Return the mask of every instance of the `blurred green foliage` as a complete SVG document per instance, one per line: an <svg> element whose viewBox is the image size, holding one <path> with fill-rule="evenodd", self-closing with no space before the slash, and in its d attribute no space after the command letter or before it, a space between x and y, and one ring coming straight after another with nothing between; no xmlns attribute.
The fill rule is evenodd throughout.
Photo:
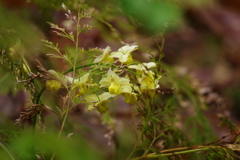
<svg viewBox="0 0 240 160"><path fill-rule="evenodd" d="M19 11L20 15L9 10L4 8L0 5L0 48L3 49L8 50L11 46L15 44L18 39L22 40L21 41L31 54L33 54L40 49L41 43L38 42L41 40L42 36L41 32L28 20L30 19L26 19L24 15L24 12ZM19 16L22 14L23 17Z"/></svg>
<svg viewBox="0 0 240 160"><path fill-rule="evenodd" d="M101 154L98 154L98 152L92 148L90 148L86 142L82 139L80 135L74 135L74 134L68 138L64 138L58 139L58 134L53 132L49 133L45 133L37 132L33 134L32 130L25 128L23 132L22 132L18 135L10 137L10 145L9 147L11 151L15 156L16 154L16 159L20 159L29 160L37 159L37 156L43 157L46 159L51 159L52 154L55 154L56 159L61 160L71 159L72 160L77 160L81 159L88 160L96 159L97 160L101 160ZM1 158L3 156L1 155L0 155Z"/></svg>
<svg viewBox="0 0 240 160"><path fill-rule="evenodd" d="M161 31L163 31L168 28L172 27L176 27L182 20L183 12L181 6L169 1L155 1L135 0L121 0L122 7L125 12L131 16L136 19L150 32L155 33Z"/></svg>
<svg viewBox="0 0 240 160"><path fill-rule="evenodd" d="M160 73L164 75L161 80L161 86L175 89L168 95L161 94L154 100L146 101L146 106L150 107L145 109L142 105L132 107L133 117L138 124L130 129L132 132L125 128L120 131L113 141L116 145L116 155L112 157L107 157L110 159L124 159L131 154L131 149L134 156L138 157L153 152L158 154L162 146L165 150L177 147L194 146L209 143L215 141L216 137L213 132L210 123L204 116L201 111L205 103L199 100L202 98L191 84L191 79L188 75L180 77L172 68L162 63L158 63ZM134 0L108 1L87 1L83 3L77 0L72 1L64 0L53 0L49 1L33 0L33 2L39 6L44 21L52 20L52 14L61 8L62 2L70 9L74 10L88 8L93 4L99 12L94 13L93 17L97 19L96 26L100 26L100 33L117 40L111 43L120 43L121 38L133 35L142 34L134 32L139 26L144 28L150 33L161 33L169 29L174 28L183 22L184 6L177 2L164 0L160 1ZM67 120L63 136L59 137L59 133L55 133L56 127L56 115L53 114L45 119L51 122L46 122L47 130L37 128L35 132L27 128L15 132L15 128L7 134L1 130L1 141L0 158L8 160L11 156L21 160L30 160L37 159L37 156L47 159L51 159L54 155L56 159L63 160L69 159L99 160L104 159L108 156L98 152L102 149L92 147L94 142L88 142L81 136L81 132L77 132L71 136L67 136L68 132L75 131L76 128L89 134L96 131L95 135L98 135L98 129L91 130L81 124L77 121L69 122ZM2 52L1 61L3 64L0 69L0 93L5 94L15 89L17 72L13 69L20 68L23 73L24 58L31 59L37 54L42 53L42 44L40 39L44 38L44 29L39 26L34 25L22 11L19 15L4 8L0 8L0 49ZM40 102L53 107L54 113L60 110L53 99L60 99L54 94L49 96L50 93L44 93L40 101L42 85L45 84L34 80L36 94L31 95L40 98L32 102L40 105ZM21 42L21 48L17 50L18 54L22 56L18 61L7 61L8 57L3 59L4 56L10 53L10 48L14 46L17 42ZM195 113L187 117L179 118L188 108L184 108L180 101L189 102ZM114 122L109 113L102 116L102 121L113 126ZM70 47L65 49L68 54L69 59L74 60L75 50ZM35 115L41 114L45 111L39 109L34 116L30 117L29 121L33 121ZM218 153L212 153L212 157L219 157ZM192 155L196 159L202 159L199 155ZM33 106L29 102L30 109L40 106ZM79 65L84 56L80 55ZM182 124L183 129L176 125L178 123ZM238 96L240 92L237 91L233 96ZM18 89L24 88L24 85L20 85ZM88 53L92 56L96 51ZM163 74L164 71L168 71L167 75ZM162 49L160 49L159 53L163 53ZM49 111L51 109L41 107ZM26 79L29 78L25 72ZM137 132L134 127L138 128ZM163 143L158 146L159 142ZM125 34L126 30L129 34ZM139 46L143 48L147 46ZM99 126L103 128L107 126Z"/></svg>

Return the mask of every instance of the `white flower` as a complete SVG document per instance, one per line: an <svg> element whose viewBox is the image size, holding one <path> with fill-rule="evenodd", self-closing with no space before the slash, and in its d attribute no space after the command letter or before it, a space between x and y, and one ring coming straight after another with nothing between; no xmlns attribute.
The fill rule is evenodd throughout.
<svg viewBox="0 0 240 160"><path fill-rule="evenodd" d="M116 52L111 53L110 57L113 58L118 58L120 62L124 64L128 64L132 62L133 62L132 56L131 53L139 48L138 47L137 45L133 45L131 46L127 45L122 47Z"/></svg>
<svg viewBox="0 0 240 160"><path fill-rule="evenodd" d="M160 87L159 84L158 84L161 77L160 75L156 75L158 76L156 77L154 72L150 71L145 71L144 74L140 75L142 76L138 78L138 82L140 83L140 89L142 93L147 93L152 97L156 96L155 95L155 90Z"/></svg>
<svg viewBox="0 0 240 160"><path fill-rule="evenodd" d="M146 69L150 69L156 67L156 63L152 62L148 62L150 63L145 63L134 65L129 65L128 68L131 69L135 69L139 75L144 74L142 73L148 70Z"/></svg>
<svg viewBox="0 0 240 160"><path fill-rule="evenodd" d="M80 96L86 94L88 90L89 86L94 85L92 84L91 83L90 73L86 73L86 74L78 78L74 79L74 82L73 79L74 78L68 77L68 79L70 82L71 84L72 82L73 80L72 88L75 93L76 96Z"/></svg>
<svg viewBox="0 0 240 160"><path fill-rule="evenodd" d="M97 57L96 58L93 63L95 63L102 62L100 63L112 62L113 60L113 58L109 57L109 53L111 50L109 46L107 46L104 51L103 54Z"/></svg>
<svg viewBox="0 0 240 160"><path fill-rule="evenodd" d="M91 94L85 97L85 99L88 103L89 102L94 104L90 104L88 107L89 110L91 110L95 108L102 114L103 113L107 111L108 109L108 104L107 106L108 99L115 96L115 95L109 93L109 92L105 92L100 95L92 94Z"/></svg>
<svg viewBox="0 0 240 160"><path fill-rule="evenodd" d="M104 87L108 88L109 92L112 94L121 94L124 89L129 85L130 87L129 79L121 77L120 77L114 72L110 69L109 70L107 74L107 77L102 79L99 83L101 86L99 87Z"/></svg>

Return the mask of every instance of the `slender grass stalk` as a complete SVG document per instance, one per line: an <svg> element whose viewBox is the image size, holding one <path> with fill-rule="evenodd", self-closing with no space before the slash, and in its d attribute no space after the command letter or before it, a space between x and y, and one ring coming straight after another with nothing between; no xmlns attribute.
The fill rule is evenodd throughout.
<svg viewBox="0 0 240 160"><path fill-rule="evenodd" d="M38 114L34 114L32 118L33 122L32 129L33 136L35 136L35 132L37 123L37 120ZM45 87L43 87L37 95L36 98L36 102L34 103L39 104L40 104L40 99L42 95L45 90ZM35 147L33 144L31 148L33 152L35 151ZM34 106L37 107L39 106Z"/></svg>
<svg viewBox="0 0 240 160"><path fill-rule="evenodd" d="M149 117L151 108L150 105L149 100L147 99L146 103L143 104L147 104L147 108L148 112L147 110L147 115L148 116L144 117L143 127L140 134L137 139L137 141L134 146L130 154L127 159L128 160L132 157L133 153L135 152L138 145L143 136L143 133L146 125L148 125ZM148 153L146 152L145 152L144 155ZM143 102L145 99L142 99Z"/></svg>
<svg viewBox="0 0 240 160"><path fill-rule="evenodd" d="M226 146L197 146L193 147L184 147L168 149L160 151L160 153L153 153L139 157L137 157L130 160L135 160L148 159L153 158L164 157L178 155L190 153L197 152L205 151L207 150L221 148L221 149L225 148L226 149L230 149Z"/></svg>
<svg viewBox="0 0 240 160"><path fill-rule="evenodd" d="M131 159L132 160L138 160L152 158L162 157L171 156L177 155L190 153L202 151L208 150L211 148L203 148L199 149L195 149L187 150L176 152L162 154L158 154L154 153L150 154L144 156Z"/></svg>
<svg viewBox="0 0 240 160"><path fill-rule="evenodd" d="M155 142L158 138L158 135L156 138L156 125L154 124L153 123L154 127L154 131L153 135L154 133L154 138L150 144L148 150L147 148L143 155L145 155L149 152L149 148L152 147ZM160 136L159 135L159 137L160 137Z"/></svg>
<svg viewBox="0 0 240 160"><path fill-rule="evenodd" d="M138 145L143 134L143 130L142 128L140 135L139 135L135 144L131 152L127 158L126 160L129 160L132 156L134 152L135 152Z"/></svg>
<svg viewBox="0 0 240 160"><path fill-rule="evenodd" d="M11 159L11 160L15 160L15 159L8 149L5 147L5 145L0 142L1 149L2 147L4 151L8 154Z"/></svg>
<svg viewBox="0 0 240 160"><path fill-rule="evenodd" d="M73 77L72 84L74 83L76 70L77 59L79 50L79 44L78 46L79 40L78 41L79 37L80 32L81 33L79 29L80 27L79 28L81 18L80 13L80 11L78 11L77 26L76 24L77 29L76 40L74 43L75 43L75 53L76 51L75 55L73 67L72 70L73 68ZM71 108L70 106L71 104L70 99L68 102L68 106L65 113L64 112L63 120L61 124L60 130L58 135L58 139L60 139L63 129L65 125L68 114ZM69 93L69 98L73 97L72 96L72 87L74 86L71 86ZM55 153L54 152L52 156L51 159L52 160L53 160L55 156Z"/></svg>
<svg viewBox="0 0 240 160"><path fill-rule="evenodd" d="M40 103L40 99L42 95L45 90L45 87L43 87L40 91L36 98L36 104L39 104ZM33 117L33 122L32 129L34 133L35 131L37 120L37 116L39 116L35 114Z"/></svg>

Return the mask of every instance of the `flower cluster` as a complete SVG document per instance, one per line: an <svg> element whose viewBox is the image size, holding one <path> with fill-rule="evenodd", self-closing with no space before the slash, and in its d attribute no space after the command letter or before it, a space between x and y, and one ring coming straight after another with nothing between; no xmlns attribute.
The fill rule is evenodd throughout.
<svg viewBox="0 0 240 160"><path fill-rule="evenodd" d="M148 62L150 63L146 63L135 65L129 65L128 68L133 69L135 69L137 74L137 79L140 85L140 88L137 89L143 94L148 94L152 99L155 95L155 91L158 87L159 89L159 84L158 84L161 77L160 75L157 75L152 71L149 69L156 67L156 64L153 62Z"/></svg>
<svg viewBox="0 0 240 160"><path fill-rule="evenodd" d="M111 67L107 70L103 70L104 73L101 79L97 82L93 82L91 69L88 73L83 75L76 78L65 76L60 76L53 70L47 71L56 78L50 79L52 80L47 80L46 85L50 90L58 90L61 86L61 84L66 87L70 87L75 97L81 97L89 104L88 109L92 110L96 108L100 113L105 113L108 109L107 101L108 103L112 97L123 96L126 103L133 104L139 99L139 96L147 96L151 98L155 97L156 90L159 86L159 79L162 77L151 70L153 68L157 66L154 62L144 63L136 64L138 65L133 64L132 52L138 49L138 45L125 45L116 51L111 53L111 49L109 46L105 48L102 55L97 56L93 61L94 70L96 69L96 65L100 66L102 72L102 66L107 65ZM130 74L135 77L136 80L134 81L129 78ZM96 89L90 90L91 87Z"/></svg>

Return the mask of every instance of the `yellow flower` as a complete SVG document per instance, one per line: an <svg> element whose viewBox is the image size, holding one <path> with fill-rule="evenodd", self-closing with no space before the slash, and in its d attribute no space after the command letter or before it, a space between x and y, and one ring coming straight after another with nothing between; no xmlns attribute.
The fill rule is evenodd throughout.
<svg viewBox="0 0 240 160"><path fill-rule="evenodd" d="M126 103L133 104L137 101L138 97L137 99L137 94L135 93L123 93L122 95L124 96L125 100Z"/></svg>
<svg viewBox="0 0 240 160"><path fill-rule="evenodd" d="M79 78L75 79L73 83L73 89L75 92L76 96L80 96L86 94L90 85L91 85L90 82L91 84L91 79L89 78L90 74L91 73L88 73L84 75ZM72 83L72 79L73 78L69 77L70 83Z"/></svg>
<svg viewBox="0 0 240 160"><path fill-rule="evenodd" d="M140 84L140 89L142 93L146 93L150 95L151 98L152 96L152 99L155 95L155 91L158 87L159 89L159 79L162 77L160 76L155 77L155 73L151 71L145 71L139 79L138 77L138 80Z"/></svg>
<svg viewBox="0 0 240 160"><path fill-rule="evenodd" d="M145 63L134 65L129 65L128 68L130 69L134 69L138 72L136 73L140 75L143 74L144 71L147 71L147 69L150 69L156 67L156 63L152 62L148 62L150 63Z"/></svg>
<svg viewBox="0 0 240 160"><path fill-rule="evenodd" d="M114 72L110 69L109 68L107 75L107 77L102 79L99 83L101 86L99 87L104 87L108 88L108 91L112 94L117 94L117 95L122 93L122 91L126 86L130 85L129 81L130 80L122 77L120 77Z"/></svg>
<svg viewBox="0 0 240 160"><path fill-rule="evenodd" d="M85 99L87 102L94 103L90 105L89 104L88 109L91 110L94 108L96 108L101 114L105 113L108 109L107 101L108 103L109 101L108 99L115 96L115 95L109 93L109 92L105 92L100 95L92 94L91 94L85 97Z"/></svg>
<svg viewBox="0 0 240 160"><path fill-rule="evenodd" d="M136 102L137 100L137 94L133 92L133 90L129 79L127 78L120 77L114 72L110 69L107 74L107 77L102 79L99 83L100 83L101 86L99 87L104 87L108 88L109 93L112 94L117 95L121 95L125 97L125 101L126 103L130 103L132 104Z"/></svg>
<svg viewBox="0 0 240 160"><path fill-rule="evenodd" d="M46 88L51 91L56 91L57 90L61 87L61 83L59 81L55 80L47 80L46 83Z"/></svg>
<svg viewBox="0 0 240 160"><path fill-rule="evenodd" d="M156 63L152 62L148 62L150 63L144 63L136 65L129 65L128 68L131 69L135 69L137 74L137 78L140 85L140 88L136 90L138 90L138 92L147 94L151 97L153 98L155 95L155 91L158 87L159 89L159 78L160 80L161 76L155 76L155 73L149 69L156 67Z"/></svg>
<svg viewBox="0 0 240 160"><path fill-rule="evenodd" d="M104 63L109 62L113 62L113 58L109 57L109 53L111 50L109 46L107 46L104 51L103 54L97 57L96 58L93 63L98 63L99 62Z"/></svg>
<svg viewBox="0 0 240 160"><path fill-rule="evenodd" d="M133 91L132 87L133 88L131 84L126 84L122 86L121 95L124 96L126 104L127 103L128 103L132 104L136 102L138 98L137 99L137 94L133 92Z"/></svg>
<svg viewBox="0 0 240 160"><path fill-rule="evenodd" d="M68 80L67 76L61 75L63 74L58 73L54 70L48 70L49 76L51 79L54 79L60 82L62 83L60 84L63 84L66 88L67 86L67 84L66 84Z"/></svg>
<svg viewBox="0 0 240 160"><path fill-rule="evenodd" d="M61 86L62 83L65 87L66 85L67 80L65 76L61 75L55 71L53 70L48 70L48 78L52 80L47 80L46 83L46 88L49 90L54 91L58 90Z"/></svg>
<svg viewBox="0 0 240 160"><path fill-rule="evenodd" d="M114 82L111 82L110 87L109 85L108 89L111 94L119 94L120 92L120 85Z"/></svg>
<svg viewBox="0 0 240 160"><path fill-rule="evenodd" d="M116 52L111 53L110 57L113 58L118 58L121 63L124 64L129 64L133 62L133 61L131 53L132 52L138 49L138 46L137 45L133 45L131 46L127 45L122 47Z"/></svg>

